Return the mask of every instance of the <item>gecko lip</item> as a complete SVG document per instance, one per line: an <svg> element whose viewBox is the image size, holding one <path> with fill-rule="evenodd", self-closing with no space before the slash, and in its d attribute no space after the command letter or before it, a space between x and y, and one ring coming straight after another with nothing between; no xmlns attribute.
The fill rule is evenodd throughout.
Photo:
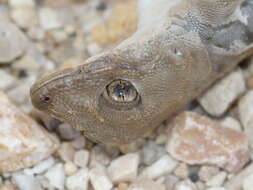
<svg viewBox="0 0 253 190"><path fill-rule="evenodd" d="M68 68L64 69L60 71L54 72L50 74L45 76L40 79L35 83L34 83L30 89L30 94L32 95L34 94L43 87L52 82L55 81L59 80L63 78L72 74L74 70L72 69L74 68Z"/></svg>

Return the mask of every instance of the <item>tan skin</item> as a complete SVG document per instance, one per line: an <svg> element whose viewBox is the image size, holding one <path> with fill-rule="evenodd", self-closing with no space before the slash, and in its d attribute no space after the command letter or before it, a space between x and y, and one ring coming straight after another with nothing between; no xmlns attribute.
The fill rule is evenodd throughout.
<svg viewBox="0 0 253 190"><path fill-rule="evenodd" d="M241 1L235 0L185 0L168 6L166 16L159 22L149 26L145 25L138 29L136 33L113 50L89 59L81 66L61 70L46 76L36 82L31 89L31 97L33 105L37 108L61 120L70 124L76 129L82 131L85 136L96 142L115 145L129 143L146 134L198 96L217 80L233 69L239 62L253 54L253 32L248 25L235 16L236 8L241 5ZM245 15L248 10L253 10L252 0L247 0L251 2L239 9ZM226 32L232 34L227 38Z"/></svg>

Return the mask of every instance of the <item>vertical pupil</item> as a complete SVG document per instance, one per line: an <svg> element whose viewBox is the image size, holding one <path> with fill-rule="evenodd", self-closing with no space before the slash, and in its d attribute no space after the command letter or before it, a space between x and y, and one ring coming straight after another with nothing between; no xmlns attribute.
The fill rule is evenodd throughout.
<svg viewBox="0 0 253 190"><path fill-rule="evenodd" d="M137 92L136 90L130 82L122 80L118 80L114 81L110 84L107 86L107 90L109 97L111 97L114 101L121 102L130 102L134 100L137 96Z"/></svg>

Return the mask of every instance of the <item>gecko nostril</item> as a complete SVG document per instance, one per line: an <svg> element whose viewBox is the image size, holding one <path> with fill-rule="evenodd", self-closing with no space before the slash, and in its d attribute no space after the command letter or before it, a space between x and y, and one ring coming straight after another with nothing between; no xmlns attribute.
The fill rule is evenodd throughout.
<svg viewBox="0 0 253 190"><path fill-rule="evenodd" d="M46 96L47 97L45 97L42 99L46 102L50 101L50 98Z"/></svg>

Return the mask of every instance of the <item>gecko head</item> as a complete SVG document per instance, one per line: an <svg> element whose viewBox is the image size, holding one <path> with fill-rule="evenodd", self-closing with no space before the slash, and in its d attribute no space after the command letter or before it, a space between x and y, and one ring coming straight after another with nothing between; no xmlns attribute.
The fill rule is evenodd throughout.
<svg viewBox="0 0 253 190"><path fill-rule="evenodd" d="M75 68L65 69L43 77L34 84L30 91L32 103L37 108L59 119L68 123L78 130L83 131L84 135L95 141L112 144L121 144L128 143L142 136L161 123L161 117L165 118L168 113L165 109L168 109L168 89L167 76L168 72L162 67L155 68L155 64L142 64L133 62L116 55L105 55L89 60L82 65Z"/></svg>
<svg viewBox="0 0 253 190"><path fill-rule="evenodd" d="M31 89L31 96L32 102L36 108L50 114L59 119L68 123L76 129L82 131L84 135L94 141L110 144L122 144L129 143L144 135L149 132L164 121L170 115L174 113L191 98L191 94L187 94L193 87L187 84L193 84L195 80L199 81L199 76L207 73L206 70L206 64L195 64L205 61L200 50L187 45L184 41L176 40L167 43L163 43L168 36L161 37L157 36L162 39L162 43L157 43L147 39L142 42L142 47L136 46L131 46L131 48L120 48L108 53L103 54L89 59L83 64L77 67L59 71L44 77L37 82ZM138 52L144 56L137 56ZM153 39L153 33L150 38Z"/></svg>

